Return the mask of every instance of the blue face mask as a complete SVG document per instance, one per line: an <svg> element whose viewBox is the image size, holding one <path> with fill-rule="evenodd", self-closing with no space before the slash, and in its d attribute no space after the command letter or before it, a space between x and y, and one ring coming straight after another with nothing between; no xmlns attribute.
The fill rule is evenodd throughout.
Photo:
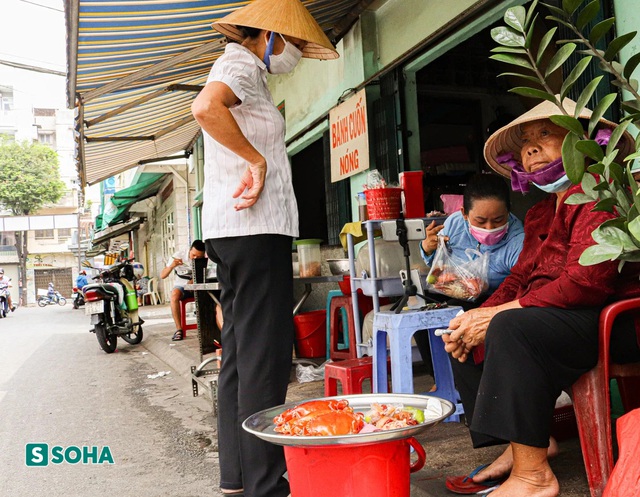
<svg viewBox="0 0 640 497"><path fill-rule="evenodd" d="M534 182L533 184L540 189L548 193L558 193L566 190L573 184L569 179L566 174L554 182L545 185L541 185Z"/></svg>

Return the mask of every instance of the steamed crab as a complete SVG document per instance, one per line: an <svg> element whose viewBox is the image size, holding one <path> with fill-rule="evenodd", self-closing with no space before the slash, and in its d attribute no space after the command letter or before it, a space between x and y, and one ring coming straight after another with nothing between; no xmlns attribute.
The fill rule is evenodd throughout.
<svg viewBox="0 0 640 497"><path fill-rule="evenodd" d="M319 436L328 436L345 435L359 433L364 426L363 415L352 410L347 400L317 400L303 403L285 411L274 419L276 432L286 435Z"/></svg>

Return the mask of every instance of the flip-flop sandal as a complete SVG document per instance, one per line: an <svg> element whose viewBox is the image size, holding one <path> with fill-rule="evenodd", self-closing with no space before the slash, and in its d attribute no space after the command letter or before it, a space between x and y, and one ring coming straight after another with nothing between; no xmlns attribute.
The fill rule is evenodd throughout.
<svg viewBox="0 0 640 497"><path fill-rule="evenodd" d="M179 329L177 329L172 338L173 341L178 341L183 340L183 330Z"/></svg>
<svg viewBox="0 0 640 497"><path fill-rule="evenodd" d="M479 466L466 476L457 476L447 477L445 481L446 488L450 491L457 494L470 495L475 494L492 489L504 481L506 477L499 478L490 480L486 480L482 482L474 482L472 477L490 465L486 464Z"/></svg>
<svg viewBox="0 0 640 497"><path fill-rule="evenodd" d="M501 485L502 484L498 484L485 490L480 491L475 494L480 495L481 495L485 496L491 494L494 490L498 489Z"/></svg>

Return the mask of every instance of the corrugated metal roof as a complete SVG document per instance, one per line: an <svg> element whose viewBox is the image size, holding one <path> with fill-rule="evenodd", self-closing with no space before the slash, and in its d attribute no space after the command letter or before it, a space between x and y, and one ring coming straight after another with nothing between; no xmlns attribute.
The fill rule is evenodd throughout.
<svg viewBox="0 0 640 497"><path fill-rule="evenodd" d="M191 115L190 106L200 85L204 84L211 66L224 49L224 38L209 26L212 22L245 5L249 1L197 0L65 0L68 40L68 84L67 93L69 105L79 107L76 121L79 170L84 184L93 184L136 165L142 160L168 156L189 148L201 130ZM372 0L302 0L332 40L338 39Z"/></svg>

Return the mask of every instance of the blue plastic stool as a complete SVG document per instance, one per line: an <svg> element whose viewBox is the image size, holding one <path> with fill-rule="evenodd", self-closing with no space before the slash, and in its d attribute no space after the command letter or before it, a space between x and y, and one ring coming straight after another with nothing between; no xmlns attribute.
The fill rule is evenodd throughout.
<svg viewBox="0 0 640 497"><path fill-rule="evenodd" d="M373 327L373 389L374 393L387 392L387 355L391 358L391 380L393 393L414 393L411 342L412 335L419 330L428 329L436 390L425 394L446 399L454 404L456 411L445 421L459 421L463 410L459 395L456 389L448 355L444 349L444 343L432 332L437 328L446 328L461 308L456 306L440 309L421 311L406 311L396 314L392 311L384 311L375 313ZM387 337L389 338L389 354L387 354Z"/></svg>
<svg viewBox="0 0 640 497"><path fill-rule="evenodd" d="M339 290L332 290L328 292L326 307L327 318L326 323L326 341L327 345L326 360L330 359L331 343L331 300L335 297L342 297L345 295ZM348 317L346 311L342 308L342 329L344 330L343 337L343 341L337 345L339 349L349 349L349 326Z"/></svg>

